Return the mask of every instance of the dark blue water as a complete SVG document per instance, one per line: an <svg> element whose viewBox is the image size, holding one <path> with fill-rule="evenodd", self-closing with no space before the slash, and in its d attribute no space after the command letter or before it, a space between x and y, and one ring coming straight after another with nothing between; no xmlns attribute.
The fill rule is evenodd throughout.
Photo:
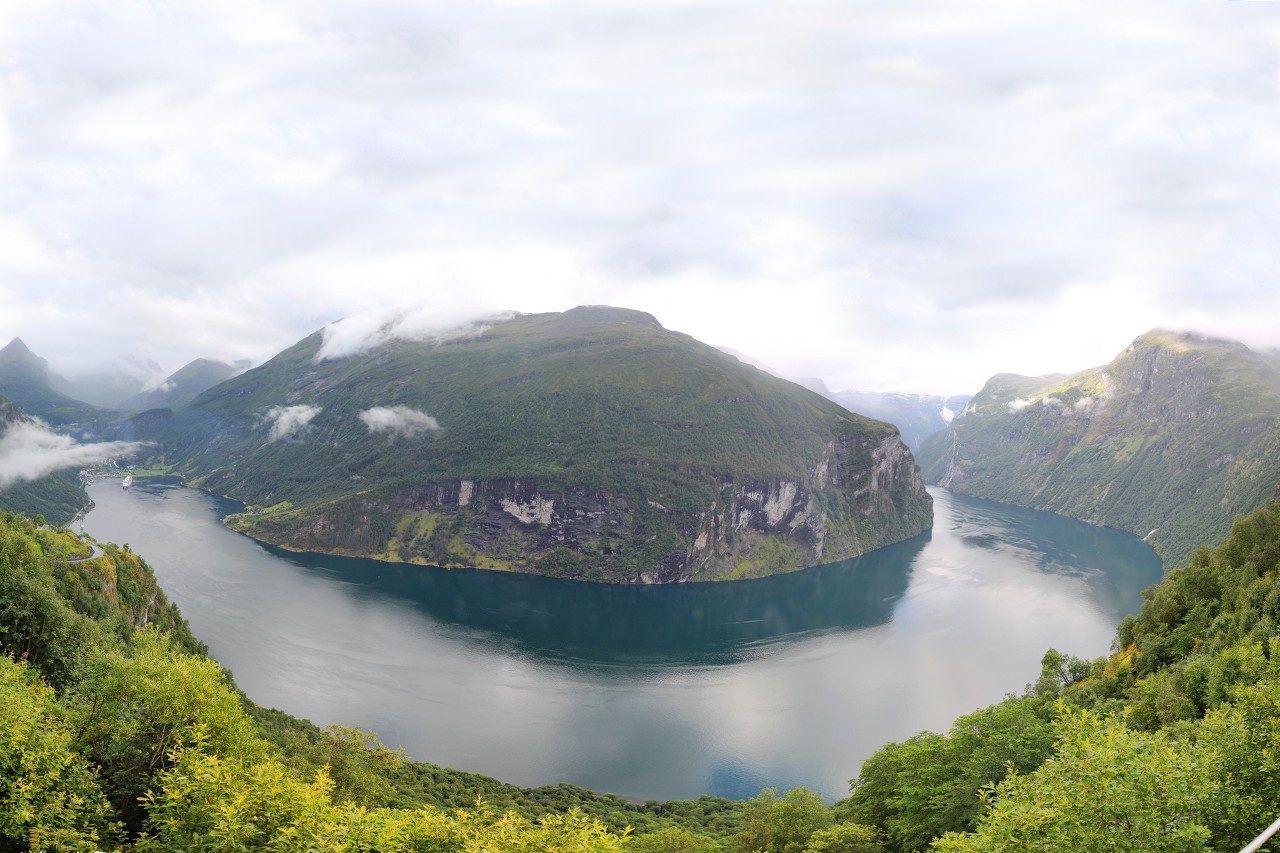
<svg viewBox="0 0 1280 853"><path fill-rule="evenodd" d="M807 785L833 798L844 795L862 760L886 741L903 739L922 729L945 729L954 717L1019 690L1038 675L1038 660L1049 646L1083 657L1106 653L1118 619L1139 608L1141 590L1160 578L1160 565L1152 550L1131 536L1051 515L935 491L934 532L861 558L785 576L744 582L637 588L587 584L483 571L433 569L284 551L259 544L220 526L229 504L190 489L102 482L89 490L98 507L86 517L86 531L100 539L127 543L146 558L195 630L253 699L317 722L360 724L417 758L528 785L565 781L637 798L755 795L762 787Z"/></svg>

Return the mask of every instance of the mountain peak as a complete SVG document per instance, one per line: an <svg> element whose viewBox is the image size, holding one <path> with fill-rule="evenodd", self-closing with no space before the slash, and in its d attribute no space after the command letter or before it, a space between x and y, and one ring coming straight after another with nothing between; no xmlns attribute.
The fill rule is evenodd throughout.
<svg viewBox="0 0 1280 853"><path fill-rule="evenodd" d="M1138 348L1153 347L1183 352L1199 349L1231 349L1242 350L1247 348L1243 343L1228 339L1215 337L1191 331L1176 330L1156 327L1135 339L1126 352L1130 352Z"/></svg>
<svg viewBox="0 0 1280 853"><path fill-rule="evenodd" d="M559 315L559 320L568 327L581 329L618 324L645 326L658 329L663 328L657 319L649 313L633 309L602 305L583 305L565 311Z"/></svg>
<svg viewBox="0 0 1280 853"><path fill-rule="evenodd" d="M19 337L15 337L10 343L0 350L0 364L6 365L11 369L17 369L34 380L48 382L48 364L46 360L32 352Z"/></svg>

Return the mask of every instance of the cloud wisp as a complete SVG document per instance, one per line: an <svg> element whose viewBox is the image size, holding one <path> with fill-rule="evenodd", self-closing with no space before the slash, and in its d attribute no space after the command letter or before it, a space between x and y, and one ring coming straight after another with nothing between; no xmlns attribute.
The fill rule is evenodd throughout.
<svg viewBox="0 0 1280 853"><path fill-rule="evenodd" d="M495 324L510 319L515 313L488 314L478 317L416 305L408 308L373 311L343 319L326 327L323 332L323 342L314 359L317 363L339 359L358 354L395 340L426 341L436 344L455 339L480 336Z"/></svg>
<svg viewBox="0 0 1280 853"><path fill-rule="evenodd" d="M305 432L314 418L322 411L321 407L310 405L297 405L285 407L274 407L266 412L265 419L270 424L269 441L292 440L300 438Z"/></svg>
<svg viewBox="0 0 1280 853"><path fill-rule="evenodd" d="M359 416L371 433L388 433L392 436L414 437L425 432L439 430L440 426L435 418L428 414L405 406L375 407L361 412Z"/></svg>
<svg viewBox="0 0 1280 853"><path fill-rule="evenodd" d="M0 438L0 488L18 481L37 479L62 469L97 464L115 458L130 456L138 452L147 443L117 441L82 444L67 436L58 434L35 422L19 422L10 426Z"/></svg>
<svg viewBox="0 0 1280 853"><path fill-rule="evenodd" d="M425 339L494 310L560 311L582 304L613 304L651 312L668 328L745 351L791 376L821 376L830 388L951 394L977 390L990 374L1066 372L1106 362L1133 337L1154 326L1195 329L1264 347L1279 345L1276 233L1280 226L1275 17L1266 4L1119 5L1103 18L1078 5L979 2L963 8L888 3L850 15L846 4L817 0L798 15L776 4L698 0L665 6L662 16L636 0L613 3L346 3L125 4L86 0L79 15L56 3L0 4L0 172L0 341L19 334L67 375L96 372L106 353L140 352L171 368L197 357L264 360L318 328L377 306L433 300L446 315L342 321L324 334L326 360L401 337Z"/></svg>

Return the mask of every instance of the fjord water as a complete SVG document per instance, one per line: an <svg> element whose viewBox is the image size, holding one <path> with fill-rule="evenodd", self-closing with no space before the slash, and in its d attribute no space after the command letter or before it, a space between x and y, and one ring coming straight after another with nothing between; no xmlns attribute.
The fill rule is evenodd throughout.
<svg viewBox="0 0 1280 853"><path fill-rule="evenodd" d="M1034 680L1047 647L1087 658L1106 653L1117 621L1140 606L1140 591L1160 578L1160 560L1135 537L1047 514L933 490L936 520L931 534L842 563L751 582L624 588L482 571L437 569L283 551L238 535L219 524L233 504L188 488L136 484L128 491L109 479L89 487L96 507L85 519L85 530L100 540L126 543L148 561L197 634L253 700L317 722L362 725L416 758L529 786L564 781L640 799L755 795L761 788L806 785L833 799L844 795L861 762L881 745L924 729L945 730L956 716L998 700Z"/></svg>

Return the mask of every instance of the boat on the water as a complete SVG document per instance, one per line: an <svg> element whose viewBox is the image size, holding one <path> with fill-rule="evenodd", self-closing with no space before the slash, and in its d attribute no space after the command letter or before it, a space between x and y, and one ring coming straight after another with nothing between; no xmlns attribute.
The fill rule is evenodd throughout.
<svg viewBox="0 0 1280 853"><path fill-rule="evenodd" d="M122 483L122 489L129 489L133 482L133 477L131 473L126 475Z"/></svg>

